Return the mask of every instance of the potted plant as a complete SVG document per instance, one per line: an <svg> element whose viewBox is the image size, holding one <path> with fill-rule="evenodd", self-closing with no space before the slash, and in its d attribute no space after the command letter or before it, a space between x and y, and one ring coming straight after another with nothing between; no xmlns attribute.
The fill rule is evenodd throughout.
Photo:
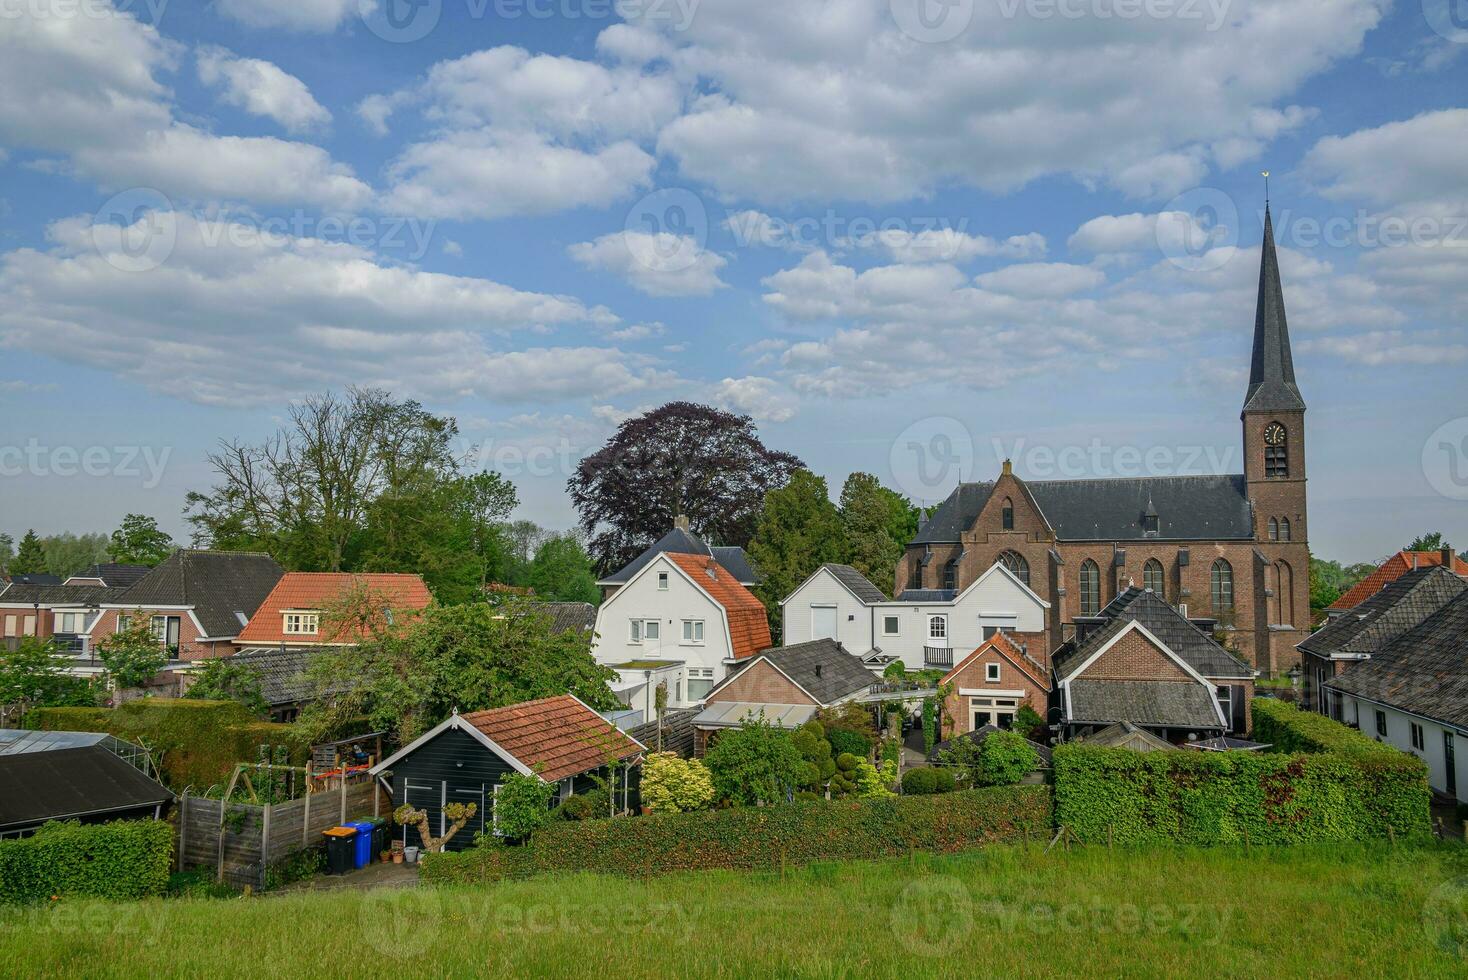
<svg viewBox="0 0 1468 980"><path fill-rule="evenodd" d="M388 863L391 859L392 852L389 850L381 850L379 857L381 863Z"/></svg>
<svg viewBox="0 0 1468 980"><path fill-rule="evenodd" d="M404 843L400 840L394 840L391 845L392 861L395 865L404 863Z"/></svg>

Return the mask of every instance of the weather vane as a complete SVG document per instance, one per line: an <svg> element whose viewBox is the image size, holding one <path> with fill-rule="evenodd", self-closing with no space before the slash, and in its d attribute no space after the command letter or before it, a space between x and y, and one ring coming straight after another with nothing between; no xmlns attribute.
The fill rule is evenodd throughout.
<svg viewBox="0 0 1468 980"><path fill-rule="evenodd" d="M1270 171L1268 170L1261 171L1261 175L1264 179L1266 196L1266 207L1269 207L1269 183Z"/></svg>

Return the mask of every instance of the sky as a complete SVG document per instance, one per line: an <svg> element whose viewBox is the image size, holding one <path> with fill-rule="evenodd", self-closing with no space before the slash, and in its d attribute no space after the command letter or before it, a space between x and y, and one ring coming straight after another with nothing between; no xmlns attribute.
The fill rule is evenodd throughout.
<svg viewBox="0 0 1468 980"><path fill-rule="evenodd" d="M965 479L991 479L1005 457L1031 479L1241 472L1240 430L1268 179L1299 384L1306 398L1312 550L1346 562L1379 558L1431 528L1468 547L1468 56L1468 6L1443 0L332 0L0 0L0 530L109 531L128 512L144 512L185 541L184 494L212 485L208 454L221 439L264 440L298 398L351 385L380 386L457 419L468 464L504 472L520 487L520 517L569 528L566 476L626 418L672 399L699 400L753 416L767 444L796 454L833 486L860 469L928 504Z"/></svg>

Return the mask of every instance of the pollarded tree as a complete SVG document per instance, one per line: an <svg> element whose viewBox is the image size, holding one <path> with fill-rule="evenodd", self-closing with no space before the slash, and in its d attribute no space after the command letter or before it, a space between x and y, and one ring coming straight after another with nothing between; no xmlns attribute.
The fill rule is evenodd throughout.
<svg viewBox="0 0 1468 980"><path fill-rule="evenodd" d="M591 553L601 572L615 571L672 528L675 517L687 516L692 530L713 544L745 546L752 536L765 496L770 490L784 486L803 463L793 455L768 448L760 441L751 418L688 402L674 402L624 422L605 447L583 459L567 484Z"/></svg>

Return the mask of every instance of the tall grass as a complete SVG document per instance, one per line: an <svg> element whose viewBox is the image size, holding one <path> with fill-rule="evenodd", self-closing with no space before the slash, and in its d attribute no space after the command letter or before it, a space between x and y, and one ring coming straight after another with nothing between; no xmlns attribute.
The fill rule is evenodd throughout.
<svg viewBox="0 0 1468 980"><path fill-rule="evenodd" d="M336 977L525 975L602 977L800 975L1208 976L1465 975L1468 937L1462 932L1466 867L1463 848L1317 847L1189 850L1088 848L1047 854L1039 847L994 847L961 855L816 865L790 873L702 872L642 880L575 874L478 887L309 892L252 899L173 899L128 903L78 902L0 913L0 973L6 976L251 977L324 976Z"/></svg>

